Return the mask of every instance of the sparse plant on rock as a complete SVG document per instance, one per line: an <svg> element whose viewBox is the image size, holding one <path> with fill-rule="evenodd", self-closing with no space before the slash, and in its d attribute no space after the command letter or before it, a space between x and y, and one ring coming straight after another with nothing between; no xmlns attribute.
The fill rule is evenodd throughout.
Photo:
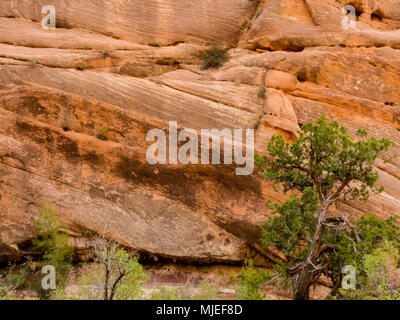
<svg viewBox="0 0 400 320"><path fill-rule="evenodd" d="M111 51L108 49L104 49L102 52L102 57L105 58L109 57L111 55Z"/></svg>
<svg viewBox="0 0 400 320"><path fill-rule="evenodd" d="M37 64L37 60L34 56L33 58L29 59L29 61L28 61L30 65L30 66L35 67Z"/></svg>
<svg viewBox="0 0 400 320"><path fill-rule="evenodd" d="M75 69L80 71L84 71L86 67L86 66L83 62L79 62L75 65Z"/></svg>
<svg viewBox="0 0 400 320"><path fill-rule="evenodd" d="M202 69L208 69L212 68L216 69L220 67L226 62L230 59L229 58L228 50L222 47L218 44L213 43L215 44L212 44L210 49L206 50L201 53L201 57L203 61Z"/></svg>
<svg viewBox="0 0 400 320"><path fill-rule="evenodd" d="M98 133L97 138L101 140L106 141L108 140L107 135L107 134L109 130L109 128L105 128L105 127L101 129L99 135Z"/></svg>
<svg viewBox="0 0 400 320"><path fill-rule="evenodd" d="M259 86L258 92L257 94L259 98L265 98L266 96L266 87L264 85L260 85L262 86Z"/></svg>

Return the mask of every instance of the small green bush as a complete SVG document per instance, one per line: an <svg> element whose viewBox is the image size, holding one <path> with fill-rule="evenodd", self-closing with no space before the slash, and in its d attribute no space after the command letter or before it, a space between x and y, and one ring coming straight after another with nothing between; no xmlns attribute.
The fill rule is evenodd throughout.
<svg viewBox="0 0 400 320"><path fill-rule="evenodd" d="M28 61L32 67L36 66L37 65L37 61L35 57L32 58L28 60L30 61Z"/></svg>
<svg viewBox="0 0 400 320"><path fill-rule="evenodd" d="M98 264L91 264L90 266L85 263L84 266L85 266L83 274L77 279L78 284L80 285L81 289L78 295L80 299L87 300L100 300L104 298L104 287L103 283L104 279L104 271L102 265Z"/></svg>
<svg viewBox="0 0 400 320"><path fill-rule="evenodd" d="M111 53L112 52L108 49L104 49L102 52L102 57L105 58L109 57Z"/></svg>
<svg viewBox="0 0 400 320"><path fill-rule="evenodd" d="M368 300L368 296L363 290L357 289L346 289L340 288L335 296L331 297L333 296L328 297L329 300Z"/></svg>
<svg viewBox="0 0 400 320"><path fill-rule="evenodd" d="M266 87L262 85L260 87L259 85L258 94L257 93L258 97L263 98L267 97L266 96Z"/></svg>
<svg viewBox="0 0 400 320"><path fill-rule="evenodd" d="M106 141L108 140L107 135L108 130L109 132L109 128L103 128L99 131L101 132L97 135L97 138L101 140Z"/></svg>
<svg viewBox="0 0 400 320"><path fill-rule="evenodd" d="M86 287L86 298L110 300L135 300L143 298L144 293L141 287L145 284L147 277L138 261L138 257L132 257L123 249L117 244L112 241L108 240L103 237L99 237L93 240L92 248L95 262L97 262L96 267L83 275L77 281Z"/></svg>
<svg viewBox="0 0 400 320"><path fill-rule="evenodd" d="M42 265L51 265L55 266L70 265L72 261L72 249L69 245L69 235L66 233L61 231L62 226L54 210L42 204L39 209L39 213L38 218L33 221L33 225L37 232L37 236L32 241L32 243L43 255Z"/></svg>
<svg viewBox="0 0 400 320"><path fill-rule="evenodd" d="M177 294L180 298L182 300L191 300L192 296L192 287L189 281L187 281L184 285L176 289Z"/></svg>
<svg viewBox="0 0 400 320"><path fill-rule="evenodd" d="M203 64L202 69L208 69L212 68L216 69L220 67L226 62L230 59L229 58L228 50L222 47L218 44L212 44L211 48L202 52L201 55L202 61L203 59Z"/></svg>
<svg viewBox="0 0 400 320"><path fill-rule="evenodd" d="M250 28L252 24L252 21L251 20L247 20L243 25L243 28L246 30Z"/></svg>
<svg viewBox="0 0 400 320"><path fill-rule="evenodd" d="M80 62L76 64L75 67L76 70L83 71L85 70L86 66L83 62Z"/></svg>
<svg viewBox="0 0 400 320"><path fill-rule="evenodd" d="M175 289L166 289L165 286L161 286L163 287L159 290L156 290L151 293L151 300L181 300L181 299Z"/></svg>
<svg viewBox="0 0 400 320"><path fill-rule="evenodd" d="M167 290L164 285L160 290L154 290L151 294L150 300L191 300L192 296L192 287L189 281L187 281L184 285L173 289Z"/></svg>
<svg viewBox="0 0 400 320"><path fill-rule="evenodd" d="M6 278L7 281L13 284L14 288L15 289L19 289L24 288L26 284L26 280L29 275L29 271L25 268L19 268L17 271L15 265L9 265L9 269Z"/></svg>
<svg viewBox="0 0 400 320"><path fill-rule="evenodd" d="M214 286L208 283L207 281L203 280L200 284L200 292L193 297L194 300L217 300L218 296L218 289Z"/></svg>
<svg viewBox="0 0 400 320"><path fill-rule="evenodd" d="M72 264L73 254L72 248L69 245L69 235L66 233L61 231L62 226L54 210L42 204L39 209L39 214L37 219L33 220L33 225L37 233L36 237L32 239L32 244L42 255L42 259L39 264L40 266L51 265L55 267L57 279L56 278L57 288L61 288L65 287L70 269ZM32 286L34 290L38 292L39 296L43 299L48 299L52 293L47 290L42 290L41 285L42 276L40 275L33 279Z"/></svg>
<svg viewBox="0 0 400 320"><path fill-rule="evenodd" d="M13 300L15 298L15 294L16 294L15 290L11 290L5 286L2 286L0 283L0 300Z"/></svg>
<svg viewBox="0 0 400 320"><path fill-rule="evenodd" d="M265 282L271 279L271 276L269 272L254 269L253 263L252 259L250 259L245 261L245 264L240 275L239 280L240 285L237 289L237 295L240 300L262 300L266 298L266 295L260 293L260 286Z"/></svg>

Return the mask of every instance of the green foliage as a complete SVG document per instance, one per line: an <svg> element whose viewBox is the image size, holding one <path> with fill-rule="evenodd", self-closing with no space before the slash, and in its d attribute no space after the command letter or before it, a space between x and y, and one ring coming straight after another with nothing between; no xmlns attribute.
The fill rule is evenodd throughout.
<svg viewBox="0 0 400 320"><path fill-rule="evenodd" d="M101 140L106 141L108 140L107 135L107 134L109 130L110 129L105 127L101 129L99 135L98 133L97 138Z"/></svg>
<svg viewBox="0 0 400 320"><path fill-rule="evenodd" d="M36 66L37 64L37 60L34 56L33 58L29 59L29 61L28 61L32 67Z"/></svg>
<svg viewBox="0 0 400 320"><path fill-rule="evenodd" d="M135 300L143 298L143 292L142 288L145 283L147 279L147 275L143 272L143 268L138 262L136 257L132 259L128 255L124 250L120 250L118 254L118 260L124 275L125 275L117 286L115 292L115 299L120 300Z"/></svg>
<svg viewBox="0 0 400 320"><path fill-rule="evenodd" d="M102 57L105 58L109 57L111 53L112 52L108 49L104 49L102 52Z"/></svg>
<svg viewBox="0 0 400 320"><path fill-rule="evenodd" d="M184 284L183 286L171 289L167 289L164 285L160 290L154 290L151 294L151 300L190 300L192 296L192 288L189 281Z"/></svg>
<svg viewBox="0 0 400 320"><path fill-rule="evenodd" d="M314 214L317 208L319 202L317 193L312 188L305 188L300 199L293 194L289 200L285 202L281 205L275 204L273 213L278 216L271 219L267 220L262 229L262 244L266 247L271 245L283 252L285 256L290 257L293 263L303 261L309 249L309 240L315 231L316 218Z"/></svg>
<svg viewBox="0 0 400 320"><path fill-rule="evenodd" d="M342 300L366 300L370 299L389 300L400 300L400 288L396 288L393 283L393 274L399 259L399 251L395 248L388 241L384 240L375 250L373 247L369 248L368 252L370 252L363 257L357 266L358 267L356 287L355 289L340 289L336 298Z"/></svg>
<svg viewBox="0 0 400 320"><path fill-rule="evenodd" d="M327 233L326 237L326 241L332 241L333 238L338 244L337 253L345 264L354 266L358 275L365 278L373 270L367 266L373 262L368 262L366 257L373 254L374 250L380 250L375 252L377 255L380 251L387 253L396 250L399 255L400 251L400 240L399 225L397 221L394 217L384 220L380 219L372 214L368 214L360 218L353 230L344 230L339 234ZM355 231L358 233L359 241L355 241ZM332 261L335 261L336 256L332 256Z"/></svg>
<svg viewBox="0 0 400 320"><path fill-rule="evenodd" d="M365 256L363 260L364 269L369 281L370 281L372 286L377 287L385 284L389 282L390 269L391 265L397 265L399 258L399 252L388 243L390 242L385 242L382 246L375 249L372 253Z"/></svg>
<svg viewBox="0 0 400 320"><path fill-rule="evenodd" d="M279 276L280 282L282 289L286 290L289 288L290 282L290 273L289 275L287 264L282 261L283 260L278 260L278 261L274 267L274 268L276 272Z"/></svg>
<svg viewBox="0 0 400 320"><path fill-rule="evenodd" d="M85 70L86 67L85 63L81 62L79 62L75 65L75 69L81 71Z"/></svg>
<svg viewBox="0 0 400 320"><path fill-rule="evenodd" d="M252 21L250 20L248 20L246 21L245 22L243 25L243 28L246 30L250 28L252 24Z"/></svg>
<svg viewBox="0 0 400 320"><path fill-rule="evenodd" d="M328 297L328 299L337 300L368 300L368 295L366 295L364 291L359 289L346 289L340 288L337 293L336 296L332 297Z"/></svg>
<svg viewBox="0 0 400 320"><path fill-rule="evenodd" d="M6 280L14 285L14 289L19 289L24 288L26 284L26 280L30 273L28 269L23 267L17 269L16 265L9 264L9 268L6 276Z"/></svg>
<svg viewBox="0 0 400 320"><path fill-rule="evenodd" d="M144 293L142 288L147 279L147 275L143 272L143 268L139 263L137 257L132 258L126 251L115 244L102 242L95 250L95 260L98 264L97 267L86 273L78 279L79 283L86 286L85 295L93 299L115 300L137 300L142 298Z"/></svg>
<svg viewBox="0 0 400 320"><path fill-rule="evenodd" d="M252 259L246 260L246 261L239 278L239 282L240 284L236 291L237 291L237 295L240 300L262 300L266 298L266 295L260 293L260 286L267 281L271 279L271 276L269 272L254 269L253 263Z"/></svg>
<svg viewBox="0 0 400 320"><path fill-rule="evenodd" d="M67 294L65 288L58 288L52 291L49 299L52 300L67 300Z"/></svg>
<svg viewBox="0 0 400 320"><path fill-rule="evenodd" d="M208 281L203 280L200 284L200 292L196 294L193 298L195 300L217 300L218 296L218 289L214 286L207 282Z"/></svg>
<svg viewBox="0 0 400 320"><path fill-rule="evenodd" d="M312 263L320 268L313 268L315 274L310 281L316 281L319 275L317 272L324 273L337 285L342 280L341 269L344 264L352 264L362 276L366 276L363 261L364 256L387 240L398 248L398 227L393 219L383 221L372 215L365 216L354 226L344 217L326 217L325 213L331 204L339 201L352 200L366 201L372 193L381 193L383 188L374 187L379 175L372 169L375 160L386 155L386 151L395 144L386 139L366 138L365 130L357 130L357 140L347 134L347 129L335 121L329 123L323 118L319 118L316 124L310 123L303 125L298 139L292 143L285 142L282 136L273 136L267 147L269 156L256 156L256 163L262 173L262 178L272 181L276 191L279 185L284 192L295 191L288 200L281 204L269 205L274 215L263 225L261 242L264 247L273 246L285 255L285 261L281 261L275 268L285 282L306 264L310 264L307 258L311 251L311 244L315 244ZM321 241L316 244L316 239L317 225Z"/></svg>
<svg viewBox="0 0 400 320"><path fill-rule="evenodd" d="M208 69L212 68L216 69L220 67L226 62L230 59L229 58L228 50L223 48L218 44L212 44L210 49L206 50L201 53L201 57L203 61L203 64L202 69Z"/></svg>
<svg viewBox="0 0 400 320"><path fill-rule="evenodd" d="M156 290L152 292L151 296L151 300L182 300L179 295L176 291L175 289L166 289L165 286L161 286L163 287L159 290Z"/></svg>
<svg viewBox="0 0 400 320"><path fill-rule="evenodd" d="M3 300L14 300L16 292L14 291L16 290L11 290L7 287L0 284L0 301Z"/></svg>
<svg viewBox="0 0 400 320"><path fill-rule="evenodd" d="M61 288L65 287L67 279L71 266L73 257L73 253L72 249L69 245L69 235L66 233L61 231L62 226L54 210L42 204L39 209L39 213L38 218L33 221L33 225L37 233L36 237L32 239L32 244L42 255L41 266L50 265L54 266L56 270L56 276L57 288ZM41 288L41 277L36 277L31 285L38 293L41 298L45 299L50 297L51 293Z"/></svg>
<svg viewBox="0 0 400 320"><path fill-rule="evenodd" d="M400 300L400 288L395 288L392 283L391 274L394 270L394 267L398 265L399 259L399 251L394 248L389 242L385 242L385 244L377 249L374 250L373 253L366 256L365 257L363 262L367 280L365 286L371 291L381 300Z"/></svg>
<svg viewBox="0 0 400 320"><path fill-rule="evenodd" d="M179 64L179 63L175 57L170 57L168 60L168 65L171 66L178 64Z"/></svg>
<svg viewBox="0 0 400 320"><path fill-rule="evenodd" d="M33 221L33 225L37 233L37 235L32 241L33 246L39 250L43 255L42 265L52 265L56 267L69 266L72 261L72 249L69 245L69 235L66 233L61 231L62 226L54 210L42 204L39 209L39 213L38 218Z"/></svg>
<svg viewBox="0 0 400 320"><path fill-rule="evenodd" d="M104 298L104 267L100 264L96 263L89 266L85 264L83 273L77 280L78 284L80 285L81 289L79 293L79 298L87 300L100 300Z"/></svg>
<svg viewBox="0 0 400 320"><path fill-rule="evenodd" d="M258 92L257 94L259 98L265 98L266 96L266 87L264 85L260 85L262 86L259 86Z"/></svg>
<svg viewBox="0 0 400 320"><path fill-rule="evenodd" d="M371 192L376 193L383 191L382 187L378 189L374 186L379 176L373 169L373 165L378 156L382 156L389 147L394 146L394 143L384 138L379 140L375 138L365 139L366 131L361 129L357 133L358 141L348 135L346 127L335 121L329 123L321 116L315 125L310 122L302 126L298 139L293 143L286 142L281 135L272 137L267 147L269 157L256 155L256 162L262 173L262 178L273 181L276 185L282 185L285 192L291 190L297 190L301 192L307 187L316 190L321 200L329 197L338 201L340 196L347 195L346 200L353 199L367 200ZM359 182L357 186L348 184L352 181Z"/></svg>
<svg viewBox="0 0 400 320"><path fill-rule="evenodd" d="M192 287L189 281L187 281L184 285L176 289L177 294L181 301L182 300L191 300L192 296Z"/></svg>

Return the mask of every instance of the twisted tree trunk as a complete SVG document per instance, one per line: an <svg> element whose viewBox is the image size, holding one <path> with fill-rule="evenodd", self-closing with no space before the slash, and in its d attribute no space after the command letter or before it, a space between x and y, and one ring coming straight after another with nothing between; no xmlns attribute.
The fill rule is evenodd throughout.
<svg viewBox="0 0 400 320"><path fill-rule="evenodd" d="M312 240L311 246L307 256L306 261L304 261L303 265L296 274L292 277L293 281L293 290L294 300L308 300L310 287L317 279L314 275L318 270L317 264L320 253L322 239L324 232L324 224L326 216L327 211L331 203L328 198L323 202L318 211L318 217L317 224L314 236Z"/></svg>
<svg viewBox="0 0 400 320"><path fill-rule="evenodd" d="M107 267L105 273L104 290L104 300L109 300L108 290L109 284L109 280L110 272L108 268Z"/></svg>

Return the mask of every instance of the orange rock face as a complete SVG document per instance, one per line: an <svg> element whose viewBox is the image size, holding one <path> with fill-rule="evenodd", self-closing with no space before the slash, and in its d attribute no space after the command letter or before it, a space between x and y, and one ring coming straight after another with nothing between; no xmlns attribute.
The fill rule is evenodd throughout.
<svg viewBox="0 0 400 320"><path fill-rule="evenodd" d="M283 0L206 0L192 1L178 0L52 1L56 11L56 29L45 30L41 24L44 1L22 0L1 0L0 5L0 259L16 255L34 235L32 224L41 201L55 208L77 250L86 248L81 239L84 230L106 233L124 245L150 255L195 262L221 262L238 263L250 255L259 264L266 264L270 253L259 250L260 227L268 215L265 203L268 199L278 201L284 198L259 179L256 172L247 176L235 175L235 164L184 164L150 165L146 159L146 151L153 142L145 140L150 129L159 128L167 132L170 121L176 121L180 129L190 128L199 132L203 129L254 129L256 152L264 153L266 143L273 134L279 133L289 140L295 139L300 125L322 115L342 122L353 132L364 126L372 136L386 137L400 144L400 0L353 1L355 12L355 29L343 28L345 1ZM400 214L400 159L394 159L391 163L377 162L377 169L385 192L366 203L349 202L335 209L356 219L364 212L372 212L382 217ZM202 70L200 54L213 41L229 46L230 60L218 69Z"/></svg>

